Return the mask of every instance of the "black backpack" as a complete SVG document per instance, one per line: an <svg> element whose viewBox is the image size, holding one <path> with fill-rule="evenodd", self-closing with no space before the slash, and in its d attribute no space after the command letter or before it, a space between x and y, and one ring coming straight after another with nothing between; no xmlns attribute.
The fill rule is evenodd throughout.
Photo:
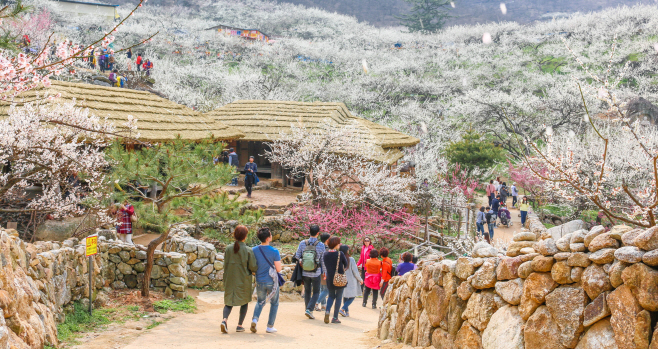
<svg viewBox="0 0 658 349"><path fill-rule="evenodd" d="M495 222L496 218L496 217L495 213L487 213L486 215L486 219L488 224Z"/></svg>

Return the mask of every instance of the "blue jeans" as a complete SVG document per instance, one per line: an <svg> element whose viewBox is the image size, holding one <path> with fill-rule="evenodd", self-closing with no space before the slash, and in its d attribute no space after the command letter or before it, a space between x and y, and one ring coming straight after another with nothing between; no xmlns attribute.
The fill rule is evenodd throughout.
<svg viewBox="0 0 658 349"><path fill-rule="evenodd" d="M489 233L490 239L493 239L494 235L494 231L495 223L489 223L488 226Z"/></svg>
<svg viewBox="0 0 658 349"><path fill-rule="evenodd" d="M522 226L524 225L527 217L527 213L529 212L525 211L521 211L521 222Z"/></svg>
<svg viewBox="0 0 658 349"><path fill-rule="evenodd" d="M356 299L353 297L351 298L343 298L343 304L342 309L347 313L349 313L349 307L353 302Z"/></svg>
<svg viewBox="0 0 658 349"><path fill-rule="evenodd" d="M478 223L476 222L477 229L477 233L481 233L484 234L484 223Z"/></svg>
<svg viewBox="0 0 658 349"><path fill-rule="evenodd" d="M328 289L326 285L322 285L321 283L320 290L320 294L316 303L320 303L323 307L324 305L325 307L328 294Z"/></svg>
<svg viewBox="0 0 658 349"><path fill-rule="evenodd" d="M341 306L341 303L343 298L342 296L344 288L333 288L328 290L328 296L326 310L327 314L331 313L331 309L335 301L335 307L334 311L333 318L338 318L339 311Z"/></svg>
<svg viewBox="0 0 658 349"><path fill-rule="evenodd" d="M253 319L258 320L262 311L264 307L267 296L272 290L275 284L272 283L257 283L256 287L257 297L257 303L254 310ZM270 301L270 308L267 326L269 328L273 327L275 322L279 304L279 292L277 292Z"/></svg>

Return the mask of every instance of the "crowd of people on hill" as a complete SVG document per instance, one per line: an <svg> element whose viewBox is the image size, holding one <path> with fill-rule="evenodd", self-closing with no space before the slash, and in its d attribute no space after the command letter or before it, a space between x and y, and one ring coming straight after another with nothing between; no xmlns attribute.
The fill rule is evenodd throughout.
<svg viewBox="0 0 658 349"><path fill-rule="evenodd" d="M494 229L500 224L510 227L512 225L511 218L511 214L507 207L508 198L512 196L512 208L517 208L517 203L521 214L521 224L524 225L527 218L529 207L528 198L524 195L519 203L519 191L514 182L509 188L506 182L501 181L500 176L494 180L490 180L485 188L488 201L488 206L482 206L477 214L476 219L477 233L487 241L490 242L494 236ZM488 231L485 234L485 223Z"/></svg>
<svg viewBox="0 0 658 349"><path fill-rule="evenodd" d="M304 315L310 319L315 319L314 311L324 312L324 323L340 324L339 316L350 317L350 306L357 297L363 295L363 307L367 307L368 299L372 294L372 308L376 310L378 295L384 296L390 280L393 276L402 275L416 268L412 255L407 252L401 255L399 264L394 268L387 248L375 249L367 236L363 241L358 262L352 256L349 246L341 243L341 237L324 233L320 234L319 225L310 225L309 230L309 238L300 242L294 256L295 268L291 280L298 286L304 284ZM265 227L258 230L257 237L262 244L252 248L246 245L248 230L245 226L237 226L233 232L234 243L226 247L224 259L224 274L225 286L223 318L221 324L221 333L228 333L228 319L234 307L240 307L238 322L235 332L245 332L244 323L253 292L252 275L255 275L257 302L254 310L250 327L251 332L256 333L260 316L265 305L269 302L270 306L266 329L267 334L278 332L274 327L279 303L279 288L286 282L280 274L282 267L280 252L271 245L272 237L270 229Z"/></svg>
<svg viewBox="0 0 658 349"><path fill-rule="evenodd" d="M88 63L91 69L99 69L103 73L109 72L108 78L113 86L123 88L127 87L128 80L126 76L120 74L118 69L116 69L116 59L114 51L103 48L94 48L89 57L85 57L83 60ZM154 64L148 59L143 57L142 53L138 53L134 63L135 63L136 71L139 72L144 71L148 77L152 69ZM127 49L126 54L127 58L132 62L133 54L132 49ZM124 71L132 71L132 63L128 67L124 67Z"/></svg>

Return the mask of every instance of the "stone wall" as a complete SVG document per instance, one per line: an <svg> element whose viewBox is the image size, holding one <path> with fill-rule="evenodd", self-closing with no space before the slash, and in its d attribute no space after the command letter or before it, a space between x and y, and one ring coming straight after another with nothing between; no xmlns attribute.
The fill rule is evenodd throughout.
<svg viewBox="0 0 658 349"><path fill-rule="evenodd" d="M378 331L379 339L405 343L413 346L458 349L472 348L495 349L521 348L534 349L614 349L658 349L658 329L654 330L658 309L658 253L658 227L647 229L634 229L624 226L616 226L609 232L600 225L584 231L576 222L560 230L558 240L555 231L549 232L535 216L531 216L526 228L514 235L514 241L506 251L499 251L484 242L477 243L470 257L432 262L421 262L417 270L392 280L381 310Z"/></svg>
<svg viewBox="0 0 658 349"><path fill-rule="evenodd" d="M29 244L20 239L17 232L0 230L0 349L43 348L44 344L57 345L57 333L56 324L64 320L64 307L74 301L88 298L88 260L85 256L85 246L74 238L59 242L40 242ZM134 246L123 244L117 241L106 241L103 236L99 240L100 253L93 258L93 271L94 288L91 299L101 301L109 287L140 287L143 268L146 255ZM156 252L152 283L155 288L179 297L185 296L187 280L184 267L187 259L185 254Z"/></svg>

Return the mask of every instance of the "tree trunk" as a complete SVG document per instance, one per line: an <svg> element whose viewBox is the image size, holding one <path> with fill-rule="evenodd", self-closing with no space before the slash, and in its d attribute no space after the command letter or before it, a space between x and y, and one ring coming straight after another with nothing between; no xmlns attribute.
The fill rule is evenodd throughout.
<svg viewBox="0 0 658 349"><path fill-rule="evenodd" d="M170 230L168 230L157 238L149 242L147 249L147 260L144 272L143 284L141 293L144 298L149 298L149 292L150 288L151 274L153 266L154 258L154 254L156 247L167 239Z"/></svg>

